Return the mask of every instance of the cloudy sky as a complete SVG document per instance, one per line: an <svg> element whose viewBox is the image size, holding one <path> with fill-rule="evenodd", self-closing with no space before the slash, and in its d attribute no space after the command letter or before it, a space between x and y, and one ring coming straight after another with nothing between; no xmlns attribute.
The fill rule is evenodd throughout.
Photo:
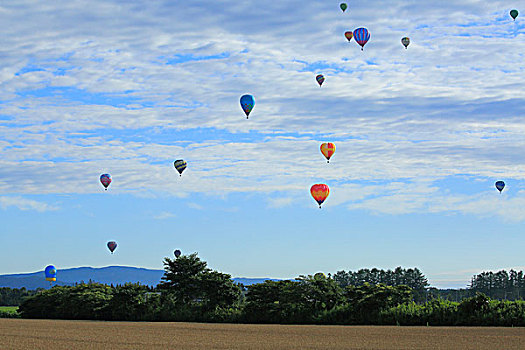
<svg viewBox="0 0 525 350"><path fill-rule="evenodd" d="M76 0L38 1L0 1L0 202L0 273L33 272L53 263L58 267L124 265L162 269L162 259L178 248L185 253L197 252L213 268L236 276L289 278L303 274L372 268L419 267L435 287L465 287L473 274L481 271L524 267L525 231L525 21L508 16L511 9L525 10L525 1L351 1L345 14L339 8L339 1L168 1ZM356 42L345 40L344 31L366 26L372 36L362 52ZM332 190L321 211L309 193L311 184L326 183ZM239 105L240 96L247 93L255 96L256 106L247 120ZM319 151L320 143L333 141L338 149L328 165ZM185 159L189 166L180 178L172 166L175 159ZM99 182L100 173L110 173L114 180L106 193ZM119 242L115 255L110 255L105 245L109 239ZM499 179L508 184L500 195L493 185ZM314 79L318 73L327 78L321 88ZM400 41L405 35L412 39L406 51Z"/></svg>

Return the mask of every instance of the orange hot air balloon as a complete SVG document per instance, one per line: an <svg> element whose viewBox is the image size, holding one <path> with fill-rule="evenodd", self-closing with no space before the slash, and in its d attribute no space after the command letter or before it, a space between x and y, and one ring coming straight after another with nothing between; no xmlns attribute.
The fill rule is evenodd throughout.
<svg viewBox="0 0 525 350"><path fill-rule="evenodd" d="M325 201L329 194L329 187L325 184L313 184L310 191L313 198L318 202L319 206L319 208L321 208L321 204Z"/></svg>
<svg viewBox="0 0 525 350"><path fill-rule="evenodd" d="M331 157L335 152L336 147L335 146L333 143L324 143L320 146L320 150L322 154L326 157L328 164Z"/></svg>

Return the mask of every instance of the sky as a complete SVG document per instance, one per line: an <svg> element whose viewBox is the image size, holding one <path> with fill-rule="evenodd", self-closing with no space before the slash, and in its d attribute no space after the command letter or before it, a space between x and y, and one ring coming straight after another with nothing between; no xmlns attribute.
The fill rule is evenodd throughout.
<svg viewBox="0 0 525 350"><path fill-rule="evenodd" d="M172 257L174 248L187 254L195 252L214 269L239 277L293 278L303 274L372 268L418 267L436 288L466 287L473 275L487 270L525 269L525 65L525 23L522 13L514 22L508 13L513 8L525 13L525 1L348 1L346 13L339 10L340 1L172 1L93 0L43 1L0 1L0 216L0 274L35 272L52 263L58 268L119 265L163 269L163 257ZM354 40L348 42L343 33L365 26L372 36L362 52ZM320 210L310 195L310 187L317 183L328 184L331 193ZM256 102L248 120L240 108L239 97L251 93ZM322 142L335 142L336 152L328 164L318 149ZM188 167L180 177L172 166L175 159L186 159ZM106 192L98 181L101 173L111 173L113 181ZM114 239L119 245L111 256L105 244ZM501 195L494 186L497 179L507 184ZM400 43L403 36L411 37L408 50ZM318 73L326 78L321 88L314 79Z"/></svg>

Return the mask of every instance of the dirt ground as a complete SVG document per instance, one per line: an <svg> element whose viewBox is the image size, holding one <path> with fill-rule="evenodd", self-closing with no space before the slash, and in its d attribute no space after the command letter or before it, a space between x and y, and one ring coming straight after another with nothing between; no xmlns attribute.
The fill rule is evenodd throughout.
<svg viewBox="0 0 525 350"><path fill-rule="evenodd" d="M311 349L363 349L400 350L425 349L500 350L525 349L525 328L449 327L396 327L374 326L303 326L208 324L192 323L151 323L43 320L0 319L0 349L32 350L37 349L204 349L262 349L266 350Z"/></svg>

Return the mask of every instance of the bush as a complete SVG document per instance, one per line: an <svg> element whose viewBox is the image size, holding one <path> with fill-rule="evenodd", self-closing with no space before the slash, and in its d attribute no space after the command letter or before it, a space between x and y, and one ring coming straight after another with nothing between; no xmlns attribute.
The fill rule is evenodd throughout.
<svg viewBox="0 0 525 350"><path fill-rule="evenodd" d="M20 316L17 310L19 308L15 307L0 307L0 318L20 318Z"/></svg>

